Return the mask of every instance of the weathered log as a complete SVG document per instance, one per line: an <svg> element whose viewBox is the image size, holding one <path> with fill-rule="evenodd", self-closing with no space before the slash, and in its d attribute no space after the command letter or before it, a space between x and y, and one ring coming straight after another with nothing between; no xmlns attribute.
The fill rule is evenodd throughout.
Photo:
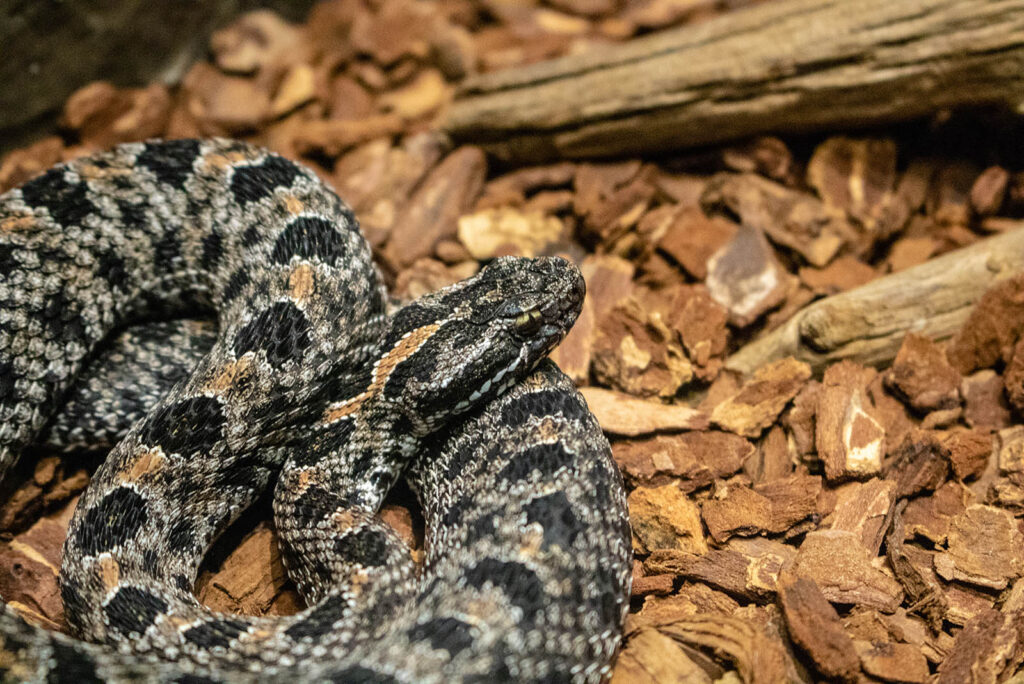
<svg viewBox="0 0 1024 684"><path fill-rule="evenodd" d="M872 365L883 365L894 358L906 333L912 331L939 340L948 339L961 327L973 307L989 287L1024 270L1024 226L1023 222L1019 228L978 242L906 270L880 278L858 288L816 301L800 311L782 326L742 348L727 360L726 367L746 374L774 360L791 356L808 363L817 371L840 359L849 359Z"/></svg>
<svg viewBox="0 0 1024 684"><path fill-rule="evenodd" d="M707 144L767 132L793 132L909 119L951 107L997 103L1012 106L1019 104L1024 80L1024 0L779 0L736 12L702 23L561 59L475 77L464 83L443 124L458 139L482 143L498 157L529 161L557 157L583 158L655 152Z"/></svg>

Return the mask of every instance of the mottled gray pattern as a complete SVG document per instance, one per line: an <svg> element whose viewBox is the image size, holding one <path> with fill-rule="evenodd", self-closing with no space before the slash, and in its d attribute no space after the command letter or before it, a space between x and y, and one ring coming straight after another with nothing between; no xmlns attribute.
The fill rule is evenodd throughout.
<svg viewBox="0 0 1024 684"><path fill-rule="evenodd" d="M307 170L260 150L229 141L174 141L131 145L62 166L0 198L0 467L6 468L28 442L42 438L63 447L119 441L95 475L72 520L60 574L68 621L87 644L28 627L5 608L0 619L8 677L60 681L139 679L186 681L269 679L344 681L597 681L605 676L620 634L629 578L629 535L621 482L600 429L569 382L550 363L534 370L576 318L584 290L577 270L562 259L499 259L469 280L415 301L387 318L382 288L351 212ZM270 484L276 472L275 515L290 572L312 607L294 617L269 619L215 614L198 604L190 592L200 560L212 541ZM428 525L426 566L418 571L403 543L374 516L383 497L411 461L409 479L424 505ZM202 308L216 314L216 339L194 324L152 324L111 341L113 331L142 317L193 314Z"/></svg>

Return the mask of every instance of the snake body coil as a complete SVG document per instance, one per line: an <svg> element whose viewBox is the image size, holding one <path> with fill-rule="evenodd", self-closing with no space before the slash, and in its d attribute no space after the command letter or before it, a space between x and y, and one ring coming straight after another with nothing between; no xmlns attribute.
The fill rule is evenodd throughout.
<svg viewBox="0 0 1024 684"><path fill-rule="evenodd" d="M26 625L7 606L0 614L1 663L10 679L46 681L333 681L378 682L600 681L619 641L629 579L630 540L621 481L598 425L573 387L544 357L565 334L579 312L584 287L576 269L561 259L498 259L475 276L386 315L384 292L352 213L310 171L269 153L237 142L187 140L127 145L57 167L0 198L0 470L35 440L63 446L119 440L92 480L72 519L60 572L67 622L86 643ZM198 603L191 591L200 561L214 539L271 484L286 564L310 608L286 619L216 614ZM375 516L385 494L403 472L422 501L427 525L427 562L418 570L403 542ZM202 310L214 314L217 330L178 323L150 323L111 340L117 329L156 317L193 316Z"/></svg>

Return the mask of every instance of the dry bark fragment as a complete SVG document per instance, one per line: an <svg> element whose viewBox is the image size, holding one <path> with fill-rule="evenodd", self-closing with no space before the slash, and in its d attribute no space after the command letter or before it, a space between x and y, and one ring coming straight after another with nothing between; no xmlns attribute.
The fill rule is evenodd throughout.
<svg viewBox="0 0 1024 684"><path fill-rule="evenodd" d="M947 540L950 524L953 517L963 513L973 497L970 491L960 483L950 480L937 489L932 495L913 499L908 502L903 518L907 527L909 534L923 537L936 544L944 544Z"/></svg>
<svg viewBox="0 0 1024 684"><path fill-rule="evenodd" d="M919 648L911 644L884 642L886 643L857 641L855 645L856 651L865 672L884 681L901 682L912 684L924 684L929 681L930 673L927 661Z"/></svg>
<svg viewBox="0 0 1024 684"><path fill-rule="evenodd" d="M824 268L818 269L807 267L800 268L799 275L802 282L806 285L817 295L830 295L849 290L869 282L875 278L877 274L873 268L857 258L850 256L844 256L836 259Z"/></svg>
<svg viewBox="0 0 1024 684"><path fill-rule="evenodd" d="M93 148L106 148L125 142L149 139L162 134L170 116L171 97L167 87L161 84L154 84L146 88L130 89L118 89L106 82L98 81L85 86L71 95L66 104L62 119L62 125L77 132L82 143Z"/></svg>
<svg viewBox="0 0 1024 684"><path fill-rule="evenodd" d="M741 218L742 225L760 229L775 243L792 249L813 266L822 267L829 263L843 246L849 244L857 232L847 220L827 210L820 200L808 194L794 190L752 174L721 174L711 180L700 203L709 211L722 206Z"/></svg>
<svg viewBox="0 0 1024 684"><path fill-rule="evenodd" d="M957 335L951 340L947 352L952 365L965 375L976 370L990 367L1000 360L1007 362L1011 359L1015 343L1024 329L1024 274L1019 274L995 285L984 294L973 309Z"/></svg>
<svg viewBox="0 0 1024 684"><path fill-rule="evenodd" d="M678 334L694 367L695 374L701 381L709 381L714 379L722 367L729 336L727 325L728 313L723 307L712 299L707 289L701 286L676 286L669 291L673 293L668 323Z"/></svg>
<svg viewBox="0 0 1024 684"><path fill-rule="evenodd" d="M853 641L844 630L837 613L825 598L815 583L810 579L784 576L779 589L779 602L784 614L790 637L809 656L820 673L827 677L847 681L856 681L860 670L860 663L854 651Z"/></svg>
<svg viewBox="0 0 1024 684"><path fill-rule="evenodd" d="M486 172L486 159L477 147L461 147L452 152L425 177L408 202L399 213L384 252L384 257L397 273L419 258L429 255L440 240L456 236L458 218L474 204L482 188Z"/></svg>
<svg viewBox="0 0 1024 684"><path fill-rule="evenodd" d="M885 439L884 429L875 417L866 390L874 375L874 371L845 360L826 369L818 399L815 421L815 441L818 453L824 464L826 477L832 481L875 474L880 471Z"/></svg>
<svg viewBox="0 0 1024 684"><path fill-rule="evenodd" d="M901 501L894 512L891 528L887 537L886 551L889 562L895 576L906 592L906 600L911 604L908 609L920 613L928 622L932 630L936 632L940 630L948 608L944 593L931 573L921 571L910 558L904 545L905 531L902 515L906 503Z"/></svg>
<svg viewBox="0 0 1024 684"><path fill-rule="evenodd" d="M725 429L747 437L757 437L767 427L773 424L787 404L796 396L810 376L810 367L793 359L784 359L761 368L740 388L739 392L714 407L711 418L713 423Z"/></svg>
<svg viewBox="0 0 1024 684"><path fill-rule="evenodd" d="M683 492L673 485L665 485L657 488L639 487L628 496L630 516L635 542L639 552L645 553L659 549L670 549L702 554L708 551L700 521L699 509Z"/></svg>
<svg viewBox="0 0 1024 684"><path fill-rule="evenodd" d="M771 501L745 485L734 484L718 487L714 498L705 501L701 507L702 516L713 539L720 545L733 535L750 536L766 531L772 524Z"/></svg>
<svg viewBox="0 0 1024 684"><path fill-rule="evenodd" d="M808 164L807 175L809 184L815 188L828 208L844 212L855 219L871 233L878 233L879 223L894 198L893 192L896 180L896 162L897 150L895 142L890 139L854 139L843 137L832 137L817 147Z"/></svg>
<svg viewBox="0 0 1024 684"><path fill-rule="evenodd" d="M750 601L768 599L775 593L779 575L793 564L798 552L793 547L771 539L755 538L751 539L731 539L723 549L710 549L703 555L673 550L654 551L644 564L645 571L651 574L669 573L716 587L733 596Z"/></svg>
<svg viewBox="0 0 1024 684"><path fill-rule="evenodd" d="M630 636L621 653L616 660L611 679L611 684L661 684L665 683L692 684L711 684L713 679L689 657L675 640L653 628L645 628Z"/></svg>
<svg viewBox="0 0 1024 684"><path fill-rule="evenodd" d="M906 436L898 448L894 450L891 462L887 464L886 476L897 483L897 498L906 498L927 489L935 490L947 479L949 472L949 451L942 443L936 431L913 428Z"/></svg>
<svg viewBox="0 0 1024 684"><path fill-rule="evenodd" d="M942 348L927 338L913 333L907 333L890 370L885 375L887 385L895 390L908 400L911 406L920 411L943 410L958 407L960 402L959 389L961 381L960 374L950 365Z"/></svg>
<svg viewBox="0 0 1024 684"><path fill-rule="evenodd" d="M308 48L303 29L284 22L274 11L258 10L243 14L226 27L213 33L209 42L213 60L222 71L240 75L258 75L268 79L284 68L309 59Z"/></svg>
<svg viewBox="0 0 1024 684"><path fill-rule="evenodd" d="M780 478L754 486L754 491L763 496L769 501L771 514L769 523L766 530L771 533L779 533L784 532L797 523L816 512L817 500L822 488L820 476L795 475L790 477Z"/></svg>
<svg viewBox="0 0 1024 684"><path fill-rule="evenodd" d="M935 569L943 578L996 589L1004 589L1011 580L1021 575L1024 564L1022 553L1024 538L1012 515L1003 509L979 504L967 506L965 511L952 519L948 540L948 550L935 556Z"/></svg>
<svg viewBox="0 0 1024 684"><path fill-rule="evenodd" d="M51 136L42 139L26 147L10 152L0 160L0 192L4 192L40 174L55 164L62 160L64 149L63 140L56 136Z"/></svg>
<svg viewBox="0 0 1024 684"><path fill-rule="evenodd" d="M992 166L983 171L975 180L970 191L970 203L976 213L981 216L993 215L998 212L1004 200L1009 182L1010 174L1000 166Z"/></svg>
<svg viewBox="0 0 1024 684"><path fill-rule="evenodd" d="M574 211L582 220L581 235L590 244L609 244L619 237L637 221L649 205L656 192L654 181L656 170L654 166L642 166L638 160L613 164L583 164L578 167L575 180Z"/></svg>
<svg viewBox="0 0 1024 684"><path fill-rule="evenodd" d="M6 602L30 623L61 631L67 631L58 579L64 540L67 535L67 528L77 500L74 500L54 515L40 518L27 530L16 536L9 542L0 543L0 588Z"/></svg>
<svg viewBox="0 0 1024 684"><path fill-rule="evenodd" d="M991 434L985 430L954 429L940 433L939 438L941 444L948 449L950 462L955 476L961 480L967 480L979 476L984 470L993 452L993 440Z"/></svg>
<svg viewBox="0 0 1024 684"><path fill-rule="evenodd" d="M275 534L266 523L261 523L253 532L246 536L215 573L207 572L196 581L195 593L200 602L214 610L251 615L287 615L296 613L302 608L303 602L294 589L288 586L287 574L281 559Z"/></svg>
<svg viewBox="0 0 1024 684"><path fill-rule="evenodd" d="M781 265L759 229L742 224L730 241L714 253L707 261L708 274L705 283L712 298L720 304L729 312L730 322L739 327L750 325L764 314L782 303L789 291L792 278Z"/></svg>
<svg viewBox="0 0 1024 684"><path fill-rule="evenodd" d="M738 229L737 224L718 216L709 217L698 207L684 207L681 211L675 212L670 222L656 244L657 249L671 258L697 280L704 280L708 274L708 262L716 253L733 239Z"/></svg>
<svg viewBox="0 0 1024 684"><path fill-rule="evenodd" d="M874 567L871 554L862 544L857 534L843 530L817 530L809 533L800 547L793 570L796 574L813 579L831 603L835 603L868 606L890 613L898 608L903 597L903 592L899 584L889 576Z"/></svg>
<svg viewBox="0 0 1024 684"><path fill-rule="evenodd" d="M693 378L693 368L675 332L667 326L663 312L644 305L637 296L632 296L618 303L606 316L600 318L594 344L593 366L596 377L602 382L628 393L646 397L657 396L668 398L673 396Z"/></svg>
<svg viewBox="0 0 1024 684"><path fill-rule="evenodd" d="M645 598L641 611L628 616L625 630L627 634L643 627L665 625L688 615L716 613L730 616L740 605L726 594L711 588L702 583L684 583L677 593L670 596L653 596Z"/></svg>
<svg viewBox="0 0 1024 684"><path fill-rule="evenodd" d="M684 618L674 623L661 627L660 631L683 643L699 648L711 649L716 655L729 659L735 667L741 679L751 684L767 684L786 680L788 676L784 651L780 642L770 637L765 630L740 617L713 615Z"/></svg>
<svg viewBox="0 0 1024 684"><path fill-rule="evenodd" d="M939 665L936 684L960 684L965 681L974 684L993 684L1004 679L1017 670L1024 655L1024 626L1021 611L1013 611L1003 614L992 608L970 620L957 636L948 655Z"/></svg>
<svg viewBox="0 0 1024 684"><path fill-rule="evenodd" d="M377 138L396 135L403 131L403 121L395 114L379 114L355 119L334 119L310 121L296 131L292 143L298 153L309 155L321 153L332 157L343 153L357 146Z"/></svg>
<svg viewBox="0 0 1024 684"><path fill-rule="evenodd" d="M858 535L863 545L873 556L878 553L884 536L897 485L892 481L873 478L865 483L849 483L839 488L837 500L832 518L831 529L851 531Z"/></svg>
<svg viewBox="0 0 1024 684"><path fill-rule="evenodd" d="M590 409L595 415L606 432L626 436L638 436L661 431L702 430L708 428L708 417L704 412L684 405L663 404L658 402L639 399L622 393L595 387L587 387L581 389Z"/></svg>
<svg viewBox="0 0 1024 684"><path fill-rule="evenodd" d="M687 493L710 484L715 480L731 475L741 468L754 449L748 441L732 434L712 431L692 431L678 435L659 435L649 439L622 441L612 444L613 456L628 482L647 485L658 485L671 482Z"/></svg>

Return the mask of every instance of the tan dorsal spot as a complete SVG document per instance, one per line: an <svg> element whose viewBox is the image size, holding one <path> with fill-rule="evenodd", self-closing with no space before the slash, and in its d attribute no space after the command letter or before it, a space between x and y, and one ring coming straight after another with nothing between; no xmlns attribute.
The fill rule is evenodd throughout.
<svg viewBox="0 0 1024 684"><path fill-rule="evenodd" d="M314 468L308 468L300 471L298 475L296 488L298 493L302 493L311 485L320 483L320 472Z"/></svg>
<svg viewBox="0 0 1024 684"><path fill-rule="evenodd" d="M363 591L365 587L369 582L369 576L367 572L360 570L362 571L353 572L349 579L350 584L349 589L353 596L359 596Z"/></svg>
<svg viewBox="0 0 1024 684"><path fill-rule="evenodd" d="M103 585L107 590L111 590L119 584L120 578L120 568L118 562L108 553L102 553L97 560L97 573Z"/></svg>
<svg viewBox="0 0 1024 684"><path fill-rule="evenodd" d="M228 152L213 152L208 154L203 157L203 163L206 168L210 170L222 171L235 164L247 160L245 153L241 151L232 151Z"/></svg>
<svg viewBox="0 0 1024 684"><path fill-rule="evenodd" d="M81 178L85 180L99 180L123 176L129 176L137 171L131 167L119 166L100 166L88 163L79 164L75 169Z"/></svg>
<svg viewBox="0 0 1024 684"><path fill-rule="evenodd" d="M0 219L0 232L5 233L12 233L30 229L37 225L38 221L35 217L28 215L23 215Z"/></svg>
<svg viewBox="0 0 1024 684"><path fill-rule="evenodd" d="M283 200L286 208L288 212L294 215L300 214L305 209L303 202L298 198L293 195L286 195Z"/></svg>
<svg viewBox="0 0 1024 684"><path fill-rule="evenodd" d="M342 419L356 412L365 401L370 396L369 392L365 391L356 396L328 407L325 411L321 422L324 424L329 424Z"/></svg>
<svg viewBox="0 0 1024 684"><path fill-rule="evenodd" d="M369 392L371 396L381 391L393 371L397 365L409 358L440 328L440 324L434 323L422 327L412 331L404 337L380 359L375 368Z"/></svg>
<svg viewBox="0 0 1024 684"><path fill-rule="evenodd" d="M532 524L524 530L522 534L519 550L521 556L526 557L535 557L541 548L543 540L543 533L537 530Z"/></svg>
<svg viewBox="0 0 1024 684"><path fill-rule="evenodd" d="M313 267L308 264L298 264L292 271L289 277L288 285L290 297L297 301L302 301L309 297L315 290L315 273Z"/></svg>
<svg viewBox="0 0 1024 684"><path fill-rule="evenodd" d="M195 620L191 620L179 615L171 614L165 616L165 621L175 628L181 630L181 629L193 626Z"/></svg>
<svg viewBox="0 0 1024 684"><path fill-rule="evenodd" d="M139 454L132 466L127 472L122 473L122 481L133 481L138 480L147 474L159 471L163 466L166 460L161 447L157 447L143 452Z"/></svg>
<svg viewBox="0 0 1024 684"><path fill-rule="evenodd" d="M554 443L559 441L560 435L559 426L551 416L545 416L538 425L537 432L538 436L547 443Z"/></svg>
<svg viewBox="0 0 1024 684"><path fill-rule="evenodd" d="M350 509L339 509L331 515L331 520L335 525L337 530L343 533L349 531L356 522L355 516Z"/></svg>
<svg viewBox="0 0 1024 684"><path fill-rule="evenodd" d="M263 641L269 639L276 634L272 630L262 629L257 629L250 632L245 632L240 635L240 640L244 639L248 641Z"/></svg>
<svg viewBox="0 0 1024 684"><path fill-rule="evenodd" d="M253 364L253 353L247 353L238 359L224 364L214 377L203 386L203 390L215 392L222 392L234 386L251 373Z"/></svg>

